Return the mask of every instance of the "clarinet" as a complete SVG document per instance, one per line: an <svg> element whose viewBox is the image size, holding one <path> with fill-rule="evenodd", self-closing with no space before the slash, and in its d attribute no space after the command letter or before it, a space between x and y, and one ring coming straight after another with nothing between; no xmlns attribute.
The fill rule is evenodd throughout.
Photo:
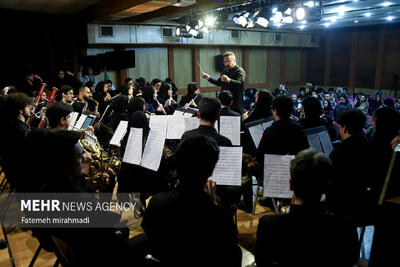
<svg viewBox="0 0 400 267"><path fill-rule="evenodd" d="M157 99L156 100L156 101L159 107L161 105L162 109L163 109L164 116L165 115L167 114L163 106L163 104L162 106Z"/></svg>

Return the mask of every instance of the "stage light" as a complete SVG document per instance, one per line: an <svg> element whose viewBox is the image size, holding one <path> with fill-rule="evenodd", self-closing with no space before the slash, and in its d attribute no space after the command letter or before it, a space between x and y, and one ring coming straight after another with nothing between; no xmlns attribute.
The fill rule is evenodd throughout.
<svg viewBox="0 0 400 267"><path fill-rule="evenodd" d="M293 22L293 18L291 16L287 16L283 18L282 21L284 23L288 24L292 24Z"/></svg>
<svg viewBox="0 0 400 267"><path fill-rule="evenodd" d="M177 37L181 36L182 33L181 28L177 27L176 30L175 34L177 35L175 36L179 36Z"/></svg>
<svg viewBox="0 0 400 267"><path fill-rule="evenodd" d="M201 31L205 33L209 33L210 31L207 27L203 27L202 29L201 27Z"/></svg>
<svg viewBox="0 0 400 267"><path fill-rule="evenodd" d="M302 31L306 26L305 25L301 25L297 27L300 28Z"/></svg>
<svg viewBox="0 0 400 267"><path fill-rule="evenodd" d="M295 14L296 20L300 21L305 19L306 11L304 7L300 7L296 9Z"/></svg>
<svg viewBox="0 0 400 267"><path fill-rule="evenodd" d="M257 24L265 28L267 27L269 22L268 21L266 18L262 17L258 17L256 21Z"/></svg>
<svg viewBox="0 0 400 267"><path fill-rule="evenodd" d="M385 2L381 4L383 5L381 6L387 7L393 4L389 2Z"/></svg>
<svg viewBox="0 0 400 267"><path fill-rule="evenodd" d="M275 7L273 8L272 9L272 13L274 14L279 10L277 9L279 8Z"/></svg>
<svg viewBox="0 0 400 267"><path fill-rule="evenodd" d="M306 6L307 6L311 8L315 6L315 5L314 1L309 1L303 4Z"/></svg>
<svg viewBox="0 0 400 267"><path fill-rule="evenodd" d="M186 31L188 32L191 28L189 25L186 25Z"/></svg>
<svg viewBox="0 0 400 267"><path fill-rule="evenodd" d="M338 15L340 16L344 16L344 14L346 11L347 10L345 6L340 6L337 10Z"/></svg>
<svg viewBox="0 0 400 267"><path fill-rule="evenodd" d="M299 22L302 24L306 24L308 22L305 20Z"/></svg>
<svg viewBox="0 0 400 267"><path fill-rule="evenodd" d="M391 21L395 18L392 16L388 16L386 19L386 20Z"/></svg>
<svg viewBox="0 0 400 267"><path fill-rule="evenodd" d="M198 20L198 24L194 27L197 29L201 29L202 28L204 24L202 20Z"/></svg>
<svg viewBox="0 0 400 267"><path fill-rule="evenodd" d="M283 15L282 17L282 12L276 12L274 16L270 18L270 21L277 23L279 23L282 19Z"/></svg>
<svg viewBox="0 0 400 267"><path fill-rule="evenodd" d="M329 27L330 25L330 23L329 23L322 24L326 27Z"/></svg>
<svg viewBox="0 0 400 267"><path fill-rule="evenodd" d="M356 20L353 22L357 24L357 23L360 21Z"/></svg>
<svg viewBox="0 0 400 267"><path fill-rule="evenodd" d="M215 17L207 16L205 19L205 24L207 27L211 27L214 26L216 20Z"/></svg>
<svg viewBox="0 0 400 267"><path fill-rule="evenodd" d="M329 20L333 23L334 22L336 22L337 18L336 16L333 16L327 19Z"/></svg>
<svg viewBox="0 0 400 267"><path fill-rule="evenodd" d="M369 17L373 14L369 12L365 13L366 18L367 17Z"/></svg>
<svg viewBox="0 0 400 267"><path fill-rule="evenodd" d="M195 37L199 34L198 30L191 28L193 29L190 29L188 33Z"/></svg>
<svg viewBox="0 0 400 267"><path fill-rule="evenodd" d="M245 27L247 24L247 17L246 17L242 15L237 15L233 16L233 19L232 19L235 24L240 26Z"/></svg>
<svg viewBox="0 0 400 267"><path fill-rule="evenodd" d="M275 24L278 28L282 26L282 24L281 23L277 23Z"/></svg>
<svg viewBox="0 0 400 267"><path fill-rule="evenodd" d="M292 8L287 8L284 13L284 14L289 15L291 15L292 10L290 9Z"/></svg>
<svg viewBox="0 0 400 267"><path fill-rule="evenodd" d="M254 26L254 20L249 18L247 23L246 28L253 28Z"/></svg>

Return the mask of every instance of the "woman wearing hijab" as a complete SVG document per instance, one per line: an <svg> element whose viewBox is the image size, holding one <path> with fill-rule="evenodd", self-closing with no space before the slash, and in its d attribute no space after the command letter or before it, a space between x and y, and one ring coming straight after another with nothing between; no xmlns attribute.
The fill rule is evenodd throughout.
<svg viewBox="0 0 400 267"><path fill-rule="evenodd" d="M132 98L133 89L131 86L127 85L123 85L121 89L121 95L120 95L114 99L110 105L110 109L113 111L110 117L110 127L115 131L120 121L123 120L127 121L128 119L128 113L127 111L128 103Z"/></svg>
<svg viewBox="0 0 400 267"><path fill-rule="evenodd" d="M143 90L142 97L144 98L145 102L145 112L158 115L166 115L165 109L163 107L158 101L157 98L157 91L151 86L146 86Z"/></svg>
<svg viewBox="0 0 400 267"><path fill-rule="evenodd" d="M173 92L172 86L169 84L165 82L163 82L158 92L158 100L160 104L164 105L164 108L167 114L168 115L172 115L177 107L178 107L178 105L172 96Z"/></svg>
<svg viewBox="0 0 400 267"><path fill-rule="evenodd" d="M95 92L93 94L93 98L99 103L98 110L99 111L102 116L106 108L111 102L111 95L107 92L109 87L108 87L106 83L102 81L98 82L95 88Z"/></svg>
<svg viewBox="0 0 400 267"><path fill-rule="evenodd" d="M199 87L196 83L192 82L193 83L189 83L187 87L187 94L181 98L181 100L179 103L179 105L186 108L188 107L197 108L198 103L199 103L202 98L201 94L200 96L200 91Z"/></svg>
<svg viewBox="0 0 400 267"><path fill-rule="evenodd" d="M273 97L271 93L268 91L259 91L256 96L255 103L255 104L251 110L243 114L244 123L247 123L266 118L272 116L272 113L270 108L272 101Z"/></svg>

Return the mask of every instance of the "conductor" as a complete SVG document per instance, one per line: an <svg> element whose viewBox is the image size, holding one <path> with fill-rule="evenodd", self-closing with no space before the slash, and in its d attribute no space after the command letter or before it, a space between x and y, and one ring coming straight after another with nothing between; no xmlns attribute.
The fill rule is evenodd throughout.
<svg viewBox="0 0 400 267"><path fill-rule="evenodd" d="M246 74L243 68L242 68L236 64L236 58L233 52L226 52L223 58L226 69L221 75L218 79L212 77L206 73L202 73L202 77L207 80L211 83L221 87L221 90L227 90L231 92L233 96L233 103L231 109L242 115L242 106L244 86L244 82Z"/></svg>

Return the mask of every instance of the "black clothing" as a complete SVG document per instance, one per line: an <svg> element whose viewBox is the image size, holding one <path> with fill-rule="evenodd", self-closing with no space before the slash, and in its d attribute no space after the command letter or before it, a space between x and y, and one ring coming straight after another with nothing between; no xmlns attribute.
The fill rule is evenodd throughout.
<svg viewBox="0 0 400 267"><path fill-rule="evenodd" d="M190 131L185 132L182 136L181 139L182 140L186 138L198 135L203 135L208 136L212 138L217 142L218 146L232 146L231 140L230 140L226 137L219 134L214 127L210 126L201 125L196 129L194 129Z"/></svg>
<svg viewBox="0 0 400 267"><path fill-rule="evenodd" d="M230 107L224 107L226 108L221 108L220 112L220 116L240 116L242 115L236 112L231 110Z"/></svg>
<svg viewBox="0 0 400 267"><path fill-rule="evenodd" d="M378 109L383 103L382 100L378 101L375 99L370 99L368 105L369 103L368 114L371 116L373 116L373 114L377 108Z"/></svg>
<svg viewBox="0 0 400 267"><path fill-rule="evenodd" d="M123 120L127 121L128 119L127 106L128 106L129 98L127 95L120 95L114 99L110 105L110 109L112 110L112 113L110 117L110 127L115 131L120 121Z"/></svg>
<svg viewBox="0 0 400 267"><path fill-rule="evenodd" d="M201 99L202 99L202 96L199 92L199 95L197 97L194 95L192 95L188 94L183 96L179 102L179 105L183 107L193 99L194 99L195 96L196 98L194 101L197 106L199 104ZM195 107L191 105L190 105L190 107Z"/></svg>
<svg viewBox="0 0 400 267"><path fill-rule="evenodd" d="M260 220L258 226L255 259L258 267L273 266L330 266L335 267L339 266L343 267L348 266L350 267L356 264L358 258L356 230L348 223L338 217L324 214L316 209L306 208L305 206L291 205L289 214L271 215L263 216Z"/></svg>
<svg viewBox="0 0 400 267"><path fill-rule="evenodd" d="M40 89L41 85L42 82L39 79L35 78L32 83L32 84L28 82L29 81L25 79L17 86L17 90L21 92L26 94L31 97L34 96L34 92L38 93Z"/></svg>
<svg viewBox="0 0 400 267"><path fill-rule="evenodd" d="M318 118L314 119L315 118L304 118L299 121L299 125L304 129L314 128L316 127L323 126L325 125L322 119Z"/></svg>
<svg viewBox="0 0 400 267"><path fill-rule="evenodd" d="M107 107L111 102L110 100L106 101L103 99L106 97L107 93L105 92L101 92L95 91L93 94L93 98L99 103L98 108L98 110L101 116L104 112Z"/></svg>
<svg viewBox="0 0 400 267"><path fill-rule="evenodd" d="M221 91L223 90L227 90L231 92L233 97L233 103L231 109L237 112L242 113L243 93L245 88L244 87L244 83L246 75L245 70L237 65L234 68L225 70L221 75L226 75L231 79L229 83L221 82L221 78L215 79L211 77L208 81L211 83L221 87Z"/></svg>
<svg viewBox="0 0 400 267"><path fill-rule="evenodd" d="M142 223L142 227L152 243L153 250L151 251L153 256L161 261L161 266L241 266L241 253L238 245L237 230L231 215L228 211L221 207L214 205L207 194L203 191L197 192L186 192L179 189L176 191L157 194L150 201L149 205L144 214Z"/></svg>
<svg viewBox="0 0 400 267"><path fill-rule="evenodd" d="M158 97L158 100L161 105L163 105L164 109L165 110L167 115L171 115L176 111L174 110L180 106L177 104L172 104L166 107L164 105L166 101L166 100L162 99L164 98Z"/></svg>

